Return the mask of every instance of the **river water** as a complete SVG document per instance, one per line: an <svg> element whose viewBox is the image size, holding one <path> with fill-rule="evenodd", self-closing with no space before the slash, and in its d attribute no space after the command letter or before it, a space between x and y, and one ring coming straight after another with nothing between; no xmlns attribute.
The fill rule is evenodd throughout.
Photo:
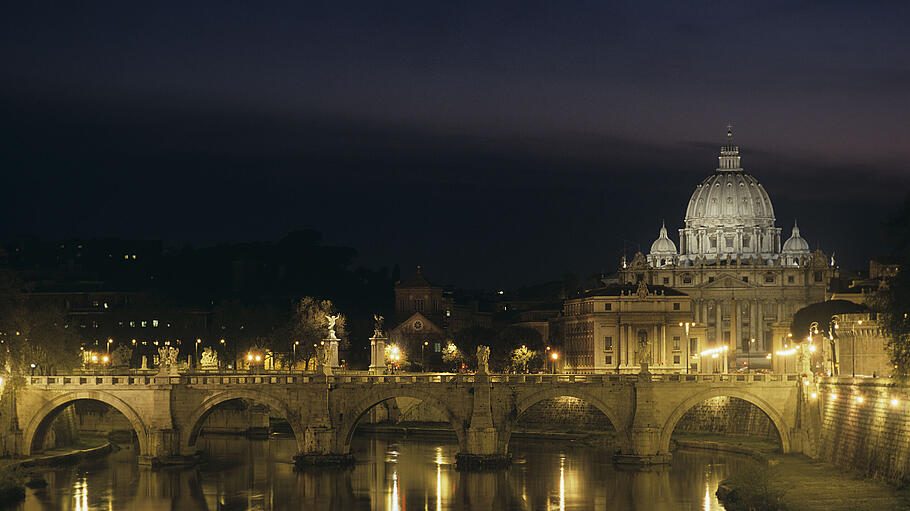
<svg viewBox="0 0 910 511"><path fill-rule="evenodd" d="M358 461L352 469L295 471L291 459L297 448L294 439L275 437L263 441L229 436L203 436L198 443L212 461L192 468L152 470L138 467L134 450L128 447L101 459L84 462L80 465L51 468L43 474L49 486L38 490L27 489L27 500L11 508L22 511L155 510L250 510L455 510L722 510L714 495L720 480L750 461L743 457L705 451L676 451L671 467L649 472L618 470L612 463L607 449L549 441L518 439L512 440L513 464L508 470L481 473L459 472L454 469L455 441L376 434L357 434L351 447Z"/></svg>

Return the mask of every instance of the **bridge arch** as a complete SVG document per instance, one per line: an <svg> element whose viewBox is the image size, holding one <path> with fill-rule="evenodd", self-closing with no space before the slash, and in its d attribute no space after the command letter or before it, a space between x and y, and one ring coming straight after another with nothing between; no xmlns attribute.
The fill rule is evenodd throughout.
<svg viewBox="0 0 910 511"><path fill-rule="evenodd" d="M292 429L298 448L298 452L302 452L304 443L304 433L296 416L291 414L287 404L277 397L262 392L240 389L233 389L220 392L205 399L190 415L187 421L182 441L182 445L191 450L195 445L205 420L217 406L228 401L239 399L248 400L267 405L271 410L275 410L287 420Z"/></svg>
<svg viewBox="0 0 910 511"><path fill-rule="evenodd" d="M128 404L119 398L105 391L86 390L67 393L59 396L43 404L29 421L24 432L24 455L28 456L33 453L36 440L43 440L50 425L59 412L69 405L76 401L89 400L101 402L120 412L129 422L137 435L139 443L139 456L148 455L148 429L138 413Z"/></svg>
<svg viewBox="0 0 910 511"><path fill-rule="evenodd" d="M349 453L352 439L357 426L365 414L371 409L382 402L399 397L406 397L420 400L426 402L431 406L444 414L455 432L459 446L460 451L464 452L466 444L465 422L469 419L460 417L446 404L442 401L425 392L415 389L405 387L378 391L371 393L346 412L344 422L340 425L339 446L342 453Z"/></svg>
<svg viewBox="0 0 910 511"><path fill-rule="evenodd" d="M572 397L594 406L606 416L615 429L620 448L624 450L630 445L630 437L626 422L622 420L621 416L599 398L583 389L567 387L556 387L540 391L536 391L519 399L516 405L515 415L503 425L500 441L501 452L508 452L508 446L514 426L523 413L541 401L562 397Z"/></svg>
<svg viewBox="0 0 910 511"><path fill-rule="evenodd" d="M764 399L750 392L735 388L723 387L705 390L685 400L675 408L668 418L661 433L660 448L662 452L669 452L671 436L678 422L686 412L697 405L715 397L733 397L744 400L757 407L767 415L777 430L781 445L781 452L790 453L790 444L789 427L775 407Z"/></svg>

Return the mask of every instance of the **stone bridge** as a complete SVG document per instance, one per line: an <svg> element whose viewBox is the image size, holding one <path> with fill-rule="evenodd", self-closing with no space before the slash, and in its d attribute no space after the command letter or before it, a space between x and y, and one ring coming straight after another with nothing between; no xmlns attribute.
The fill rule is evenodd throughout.
<svg viewBox="0 0 910 511"><path fill-rule="evenodd" d="M190 374L170 375L133 373L120 375L31 376L16 394L15 404L18 428L10 432L17 454L28 455L42 447L47 430L58 413L76 400L100 400L125 415L138 436L140 464L175 463L196 453L196 442L206 417L217 405L238 398L265 405L288 421L296 437L299 463L340 462L350 458L351 439L358 423L372 407L399 396L420 399L446 415L459 443L459 461L468 465L500 462L508 459L510 434L519 416L536 403L549 398L572 396L596 407L610 419L618 436L617 462L644 464L669 462L670 437L679 419L691 408L715 396L730 396L748 401L763 411L778 429L782 452L804 451L807 437L802 427L807 390L797 375L742 374L676 375L538 375L436 374L378 375L354 374L318 375L311 373L254 374Z"/></svg>

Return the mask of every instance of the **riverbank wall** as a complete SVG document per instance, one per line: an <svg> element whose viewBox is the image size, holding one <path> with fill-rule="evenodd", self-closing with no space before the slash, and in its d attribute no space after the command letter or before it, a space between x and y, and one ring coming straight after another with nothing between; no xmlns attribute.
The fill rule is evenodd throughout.
<svg viewBox="0 0 910 511"><path fill-rule="evenodd" d="M817 403L820 423L817 445L818 458L845 469L856 470L866 474L899 483L910 483L910 385L887 378L855 378L832 377L820 379L815 399L811 400Z"/></svg>

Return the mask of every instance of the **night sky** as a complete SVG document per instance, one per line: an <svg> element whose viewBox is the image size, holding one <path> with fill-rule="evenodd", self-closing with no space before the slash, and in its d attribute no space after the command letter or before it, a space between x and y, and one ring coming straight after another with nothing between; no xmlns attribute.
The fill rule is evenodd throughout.
<svg viewBox="0 0 910 511"><path fill-rule="evenodd" d="M468 287L504 287L616 269L623 251L648 250L664 218L675 240L694 186L714 170L727 123L732 121L745 168L766 187L787 237L795 217L811 247L835 252L842 267L860 268L884 249L879 226L910 188L910 2L637 2L615 7L605 2L293 2L288 4L214 1L139 4L75 2L54 7L35 1L5 6L0 24L0 166L3 170L2 238L31 233L46 239L115 236L207 244L222 240L276 240L291 229L309 227L325 232L326 242L356 247L360 263L373 267L400 263L404 273L419 263L433 280Z"/></svg>

